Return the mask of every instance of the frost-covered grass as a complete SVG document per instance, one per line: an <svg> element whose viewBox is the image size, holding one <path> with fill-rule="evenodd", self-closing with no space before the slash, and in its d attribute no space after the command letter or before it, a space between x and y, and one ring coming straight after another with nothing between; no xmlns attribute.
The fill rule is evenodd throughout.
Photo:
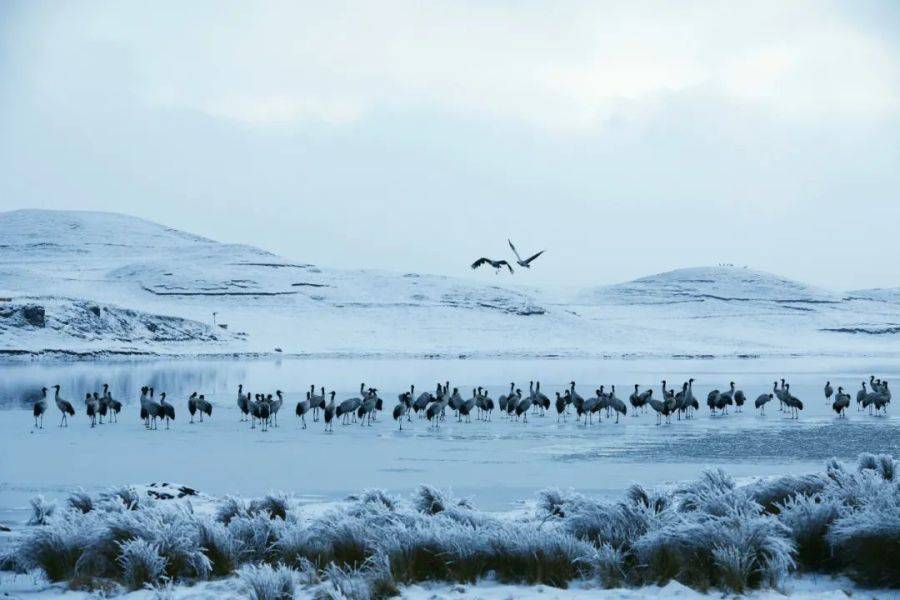
<svg viewBox="0 0 900 600"><path fill-rule="evenodd" d="M277 494L254 500L224 498L210 515L195 512L187 502L132 497L131 487L93 497L79 493L64 507L50 513L23 538L13 554L18 569L40 569L51 581L67 581L85 588L120 586L131 589L238 575L250 596L262 599L292 598L297 585L318 598L383 598L396 594L398 587L427 581L473 583L488 579L505 583L540 584L564 587L575 581L594 580L607 587L665 584L674 580L698 590L717 589L737 593L774 587L793 569L846 575L863 585L900 587L900 500L895 461L889 456L862 455L855 470L831 461L822 474L782 478L739 486L721 470L707 471L698 479L671 490L648 490L635 485L617 502L559 490L541 491L530 514L498 515L477 510L470 503L426 485L407 499L376 490L364 492L321 513L308 514L290 498Z"/></svg>

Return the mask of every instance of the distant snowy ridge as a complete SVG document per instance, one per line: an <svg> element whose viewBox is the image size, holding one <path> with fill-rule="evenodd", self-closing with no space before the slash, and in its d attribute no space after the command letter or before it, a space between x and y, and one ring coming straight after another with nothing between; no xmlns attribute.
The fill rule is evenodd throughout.
<svg viewBox="0 0 900 600"><path fill-rule="evenodd" d="M896 355L900 320L900 293L835 293L767 273L734 267L701 267L675 270L620 284L570 292L487 284L476 280L412 273L328 269L245 245L225 244L133 217L111 213L29 210L0 213L0 296L19 307L29 298L70 298L69 305L45 301L50 328L10 327L0 330L0 349L39 353L47 349L134 351L172 355L273 353L278 348L286 354L345 356L752 356L796 354ZM167 338L141 325L150 317L134 317L129 327L110 328L84 312L90 303L136 314L179 319L185 324L159 329L174 332Z"/></svg>

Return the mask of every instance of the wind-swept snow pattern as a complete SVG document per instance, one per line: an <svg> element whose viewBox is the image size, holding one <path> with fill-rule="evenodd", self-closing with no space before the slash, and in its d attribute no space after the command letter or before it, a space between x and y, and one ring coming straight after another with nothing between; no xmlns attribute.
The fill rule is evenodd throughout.
<svg viewBox="0 0 900 600"><path fill-rule="evenodd" d="M44 307L50 321L63 319L54 298L183 320L183 335L149 335L141 328L98 337L88 351L176 355L281 353L308 356L702 357L715 356L855 355L872 356L895 354L900 325L900 295L886 291L842 293L823 290L774 275L736 267L710 267L681 269L616 285L573 292L486 284L478 281L414 273L327 269L248 246L221 243L133 217L107 213L26 210L0 213L0 310L28 302ZM8 327L0 332L4 349L40 355L48 350L86 351L81 339L60 328L37 336L32 329Z"/></svg>
<svg viewBox="0 0 900 600"><path fill-rule="evenodd" d="M167 585L190 586L217 580L231 581L256 598L289 598L297 594L316 594L320 597L386 598L407 587L430 582L453 582L466 585L521 584L556 587L637 588L677 583L699 591L714 589L737 593L778 588L793 571L846 576L862 585L879 588L900 587L897 564L900 559L900 493L897 462L890 456L863 454L854 468L831 460L822 472L740 484L721 470L707 470L696 480L656 490L633 485L622 498L604 499L558 490L544 490L522 510L500 514L481 511L445 490L423 485L409 498L372 489L328 505L311 505L283 494L250 500L213 498L196 492L181 497L152 495L160 487L119 488L88 497L81 491L50 513L43 502L36 502L34 523L17 529L6 543L0 565L4 571L32 572L79 589L115 591Z"/></svg>

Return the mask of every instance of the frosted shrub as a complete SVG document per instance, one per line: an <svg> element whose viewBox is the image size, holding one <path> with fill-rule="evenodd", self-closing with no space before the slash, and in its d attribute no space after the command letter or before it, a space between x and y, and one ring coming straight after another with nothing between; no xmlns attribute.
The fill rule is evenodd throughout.
<svg viewBox="0 0 900 600"><path fill-rule="evenodd" d="M286 520L288 511L288 498L282 494L269 494L260 499L253 500L250 505L250 514L264 513L271 519L278 518L282 520Z"/></svg>
<svg viewBox="0 0 900 600"><path fill-rule="evenodd" d="M812 496L800 495L792 496L782 504L776 505L779 518L788 528L796 545L798 562L806 568L819 569L826 567L830 558L830 550L825 538L829 528L840 512L840 506L831 498L817 494Z"/></svg>
<svg viewBox="0 0 900 600"><path fill-rule="evenodd" d="M536 506L539 512L548 517L565 517L565 512L564 507L565 503L565 499L562 493L559 489L547 489L539 492Z"/></svg>
<svg viewBox="0 0 900 600"><path fill-rule="evenodd" d="M56 503L45 499L41 494L30 499L32 513L27 523L29 525L47 525L50 519L53 515L56 509Z"/></svg>
<svg viewBox="0 0 900 600"><path fill-rule="evenodd" d="M198 524L198 544L209 561L211 575L220 577L229 575L237 569L239 561L238 552L233 538L227 529L220 523L209 520L201 520Z"/></svg>
<svg viewBox="0 0 900 600"><path fill-rule="evenodd" d="M875 455L868 453L859 454L858 461L858 470L861 472L867 470L875 471L883 479L887 481L893 481L897 470L896 463L890 455Z"/></svg>
<svg viewBox="0 0 900 600"><path fill-rule="evenodd" d="M120 543L120 553L117 559L122 571L122 581L133 590L158 583L165 573L166 559L159 554L158 546L141 539L134 539Z"/></svg>
<svg viewBox="0 0 900 600"><path fill-rule="evenodd" d="M248 516L250 513L249 508L243 500L232 496L228 496L219 503L215 515L215 519L227 525L236 517L241 516Z"/></svg>
<svg viewBox="0 0 900 600"><path fill-rule="evenodd" d="M269 560L271 548L278 538L280 527L275 524L280 522L273 521L262 515L257 514L253 516L240 516L231 520L227 528L233 540L235 550L240 562L263 562Z"/></svg>
<svg viewBox="0 0 900 600"><path fill-rule="evenodd" d="M90 527L85 525L85 518L79 513L68 519L61 519L57 522L36 530L22 540L15 551L16 563L24 569L41 569L51 582L67 581L74 577L77 564L88 539L87 531Z"/></svg>
<svg viewBox="0 0 900 600"><path fill-rule="evenodd" d="M237 572L247 596L253 600L292 600L294 596L295 585L294 580L294 572L289 568L282 566L273 567L267 564L260 565L249 565L242 568Z"/></svg>
<svg viewBox="0 0 900 600"><path fill-rule="evenodd" d="M444 494L432 486L425 485L421 485L418 489L414 500L416 509L423 513L433 515L444 511L448 505L448 501Z"/></svg>
<svg viewBox="0 0 900 600"><path fill-rule="evenodd" d="M881 587L900 587L900 571L897 567L900 562L900 489L896 483L883 480L879 488L871 491L855 510L850 511L836 519L830 527L826 538L831 545L835 559L852 579L865 585ZM862 477L863 482L870 478Z"/></svg>
<svg viewBox="0 0 900 600"><path fill-rule="evenodd" d="M393 511L397 509L398 505L398 501L382 490L378 489L372 489L370 490L365 490L359 499L363 503L378 503Z"/></svg>
<svg viewBox="0 0 900 600"><path fill-rule="evenodd" d="M605 588L614 588L619 587L624 583L626 576L625 554L621 549L614 547L608 543L604 543L597 551L594 557L595 567L598 575Z"/></svg>
<svg viewBox="0 0 900 600"><path fill-rule="evenodd" d="M748 487L747 491L752 499L763 507L766 512L778 514L781 505L790 499L800 496L808 496L820 493L828 483L828 478L818 474L806 474L804 475L787 475L757 482Z"/></svg>
<svg viewBox="0 0 900 600"><path fill-rule="evenodd" d="M129 510L137 510L143 507L145 500L150 501L142 497L138 491L133 486L120 486L109 491L106 495L107 499L116 501Z"/></svg>
<svg viewBox="0 0 900 600"><path fill-rule="evenodd" d="M88 494L82 491L77 491L70 495L67 500L67 504L70 509L77 510L83 513L87 513L94 509L94 502L92 497Z"/></svg>

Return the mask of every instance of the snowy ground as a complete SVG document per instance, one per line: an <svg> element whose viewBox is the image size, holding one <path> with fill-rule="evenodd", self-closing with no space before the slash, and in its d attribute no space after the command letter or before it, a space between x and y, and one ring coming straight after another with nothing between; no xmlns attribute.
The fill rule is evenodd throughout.
<svg viewBox="0 0 900 600"><path fill-rule="evenodd" d="M277 256L254 247L223 244L123 215L84 212L18 211L0 214L0 299L0 350L54 356L88 352L149 353L180 355L282 352L307 356L568 356L770 356L815 355L897 356L900 331L900 294L895 290L830 291L743 268L713 267L683 269L617 285L581 290L523 288L509 285L510 278L461 268L467 279L397 272L335 270ZM49 326L40 328L23 321L15 308L26 302L47 307ZM146 327L168 316L184 319L183 336L162 335ZM76 311L78 304L87 302L101 310L97 316ZM212 327L213 311L228 330ZM123 311L140 311L118 320Z"/></svg>
<svg viewBox="0 0 900 600"><path fill-rule="evenodd" d="M674 582L658 587L604 589L595 585L577 585L565 590L542 585L535 586L507 585L484 581L476 585L446 584L412 585L401 589L401 598L408 600L454 600L462 598L477 600L634 600L649 599L708 600L725 597L721 592L701 593ZM821 576L789 578L779 591L760 591L740 596L749 600L772 600L788 596L794 600L844 600L849 597L883 599L900 598L900 592L885 590L862 590L846 579ZM13 598L36 600L59 597L69 600L82 600L97 597L91 593L70 591L62 584L51 585L39 577L16 575L0 572L0 589ZM209 598L234 599L245 598L237 578L209 582L202 582L194 586L173 587L169 598L180 600L197 600ZM124 600L154 600L158 597L155 591L143 590L118 596ZM313 596L299 588L297 599Z"/></svg>

